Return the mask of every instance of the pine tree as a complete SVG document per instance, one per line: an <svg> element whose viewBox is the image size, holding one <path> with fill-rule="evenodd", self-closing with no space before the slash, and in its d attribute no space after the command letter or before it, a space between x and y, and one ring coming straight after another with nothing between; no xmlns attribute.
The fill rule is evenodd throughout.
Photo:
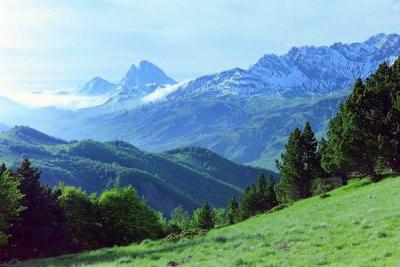
<svg viewBox="0 0 400 267"><path fill-rule="evenodd" d="M213 212L207 201L206 201L202 207L199 214L197 223L199 228L202 229L209 230L213 228L214 226L214 221Z"/></svg>
<svg viewBox="0 0 400 267"><path fill-rule="evenodd" d="M310 122L307 122L305 126L303 131L304 145L304 157L305 171L310 181L313 178L319 177L321 176L323 172L321 166L320 159L320 155L319 155L317 150L318 146L318 143L312 130Z"/></svg>
<svg viewBox="0 0 400 267"><path fill-rule="evenodd" d="M239 220L239 205L235 197L234 197L230 200L227 211L228 215L228 224L234 224L238 222Z"/></svg>
<svg viewBox="0 0 400 267"><path fill-rule="evenodd" d="M264 174L265 173L260 173L260 174L255 184L255 188L256 208L255 206L256 212L262 212L268 209L268 205L266 197L266 186L267 188L266 180Z"/></svg>
<svg viewBox="0 0 400 267"><path fill-rule="evenodd" d="M374 90L380 89L386 97L382 99L385 101L379 105L380 109L386 109L384 114L381 116L385 119L378 122L383 122L382 132L379 138L379 151L388 165L393 171L400 172L400 58L398 58L390 68L389 73L384 67L381 76L387 77L387 72L390 75L389 82L387 78L381 78L377 80L380 82L375 82ZM384 88L384 91L381 89Z"/></svg>
<svg viewBox="0 0 400 267"><path fill-rule="evenodd" d="M342 138L342 122L341 113L339 112L334 118L330 120L329 124L328 133L328 141L322 145L320 149L321 157L321 164L324 170L329 173L333 175L337 175L341 179L342 185L346 185L349 178L348 178L351 167L351 163L344 156L344 144L341 142ZM343 104L340 109L343 110Z"/></svg>
<svg viewBox="0 0 400 267"><path fill-rule="evenodd" d="M276 162L278 168L280 172L281 180L279 186L279 198L281 202L286 203L290 203L296 200L309 196L309 183L307 175L304 164L304 140L301 132L297 127L290 135L287 143L285 147L286 148L285 152L281 156L281 161Z"/></svg>
<svg viewBox="0 0 400 267"><path fill-rule="evenodd" d="M275 184L276 186L275 180L272 174L271 175L270 173L269 178L266 188L266 196L267 208L268 210L273 208L273 207L277 206L278 203L275 191Z"/></svg>
<svg viewBox="0 0 400 267"><path fill-rule="evenodd" d="M343 183L346 183L349 175L355 172L370 175L375 179L377 176L375 169L379 155L378 148L378 137L382 128L382 121L381 115L377 116L383 112L373 107L379 105L376 101L380 98L365 86L361 79L357 79L354 85L352 94L348 98L345 103L341 105L339 113L330 121L328 133L328 145L323 156L322 164L326 170L341 177ZM366 83L371 84L371 80ZM382 65L381 68L387 68Z"/></svg>
<svg viewBox="0 0 400 267"><path fill-rule="evenodd" d="M257 197L256 188L254 184L247 186L244 190L241 196L240 201L239 208L240 206L240 219L243 220L247 219L256 214L257 210Z"/></svg>

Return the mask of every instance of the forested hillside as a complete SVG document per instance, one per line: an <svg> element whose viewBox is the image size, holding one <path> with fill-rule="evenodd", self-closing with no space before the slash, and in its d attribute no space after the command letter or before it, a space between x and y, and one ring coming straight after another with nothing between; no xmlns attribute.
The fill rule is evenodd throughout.
<svg viewBox="0 0 400 267"><path fill-rule="evenodd" d="M89 192L99 192L110 187L131 185L135 187L140 195L145 197L152 207L165 212L168 215L172 209L181 203L187 210L192 210L206 200L214 206L224 206L230 197L239 195L244 186L255 180L261 170L254 168L236 164L206 149L192 147L156 154L144 152L125 142L117 141L101 143L91 140L67 142L47 135L27 127L17 127L5 132L0 135L0 161L5 162L12 169L19 165L22 159L29 158L35 166L42 171L42 182L51 185L56 185L61 182L70 185L78 186Z"/></svg>

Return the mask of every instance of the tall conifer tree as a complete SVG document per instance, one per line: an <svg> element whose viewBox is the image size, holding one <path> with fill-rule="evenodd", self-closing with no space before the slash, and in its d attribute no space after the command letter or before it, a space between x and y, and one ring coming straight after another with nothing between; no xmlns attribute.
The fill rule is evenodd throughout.
<svg viewBox="0 0 400 267"><path fill-rule="evenodd" d="M309 195L308 188L307 174L304 167L304 140L301 132L297 127L290 135L287 143L285 147L286 148L285 152L281 156L281 161L276 162L278 168L280 172L281 180L279 186L279 197L281 202L286 203L290 203L301 198L307 197Z"/></svg>
<svg viewBox="0 0 400 267"><path fill-rule="evenodd" d="M212 229L214 226L214 221L213 212L207 201L203 204L198 217L198 224L199 228L203 229L208 230Z"/></svg>
<svg viewBox="0 0 400 267"><path fill-rule="evenodd" d="M239 218L239 205L235 197L234 197L230 200L227 211L228 215L228 224L233 224L237 222L238 222Z"/></svg>

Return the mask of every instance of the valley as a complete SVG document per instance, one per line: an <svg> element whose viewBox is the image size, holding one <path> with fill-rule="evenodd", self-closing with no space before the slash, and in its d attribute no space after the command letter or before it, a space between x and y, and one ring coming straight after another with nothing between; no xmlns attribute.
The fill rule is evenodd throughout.
<svg viewBox="0 0 400 267"><path fill-rule="evenodd" d="M255 180L260 172L271 173L267 170L240 165L230 161L206 149L195 147L189 147L172 150L161 153L150 153L142 151L126 142L118 141L100 142L89 140L67 142L63 140L52 137L28 127L19 126L11 129L0 134L0 157L11 169L15 169L23 159L28 158L42 172L42 182L54 186L62 183L79 187L88 192L99 192L111 187L133 185L137 190L139 195L144 197L152 207L163 212L168 216L175 207L182 204L185 209L191 211L207 200L214 206L223 208L232 196L238 196L244 187ZM275 176L278 180L278 175L274 173Z"/></svg>

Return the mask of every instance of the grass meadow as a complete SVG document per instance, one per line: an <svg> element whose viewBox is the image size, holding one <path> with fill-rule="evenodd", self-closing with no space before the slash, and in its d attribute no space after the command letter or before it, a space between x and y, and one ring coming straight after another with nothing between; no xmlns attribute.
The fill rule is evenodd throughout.
<svg viewBox="0 0 400 267"><path fill-rule="evenodd" d="M230 266L400 266L400 177L389 177L375 184L369 183L367 179L351 181L348 185L330 192L328 197L322 198L318 196L300 201L289 207L272 213L259 215L235 225L210 231L207 235L188 240L182 240L176 243L146 240L139 244L134 244L130 246L109 248L73 255L23 262L21 266L173 266Z"/></svg>

